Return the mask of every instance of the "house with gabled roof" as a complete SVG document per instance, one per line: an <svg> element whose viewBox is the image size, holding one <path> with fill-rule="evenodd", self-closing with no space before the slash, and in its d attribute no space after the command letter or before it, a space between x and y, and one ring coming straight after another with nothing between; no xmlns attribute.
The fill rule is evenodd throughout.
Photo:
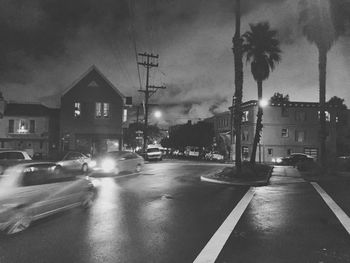
<svg viewBox="0 0 350 263"><path fill-rule="evenodd" d="M96 66L92 66L80 77L69 86L61 95L60 126L60 145L61 151L76 150L93 154L106 151L122 149L123 122L126 120L125 97L102 73Z"/></svg>

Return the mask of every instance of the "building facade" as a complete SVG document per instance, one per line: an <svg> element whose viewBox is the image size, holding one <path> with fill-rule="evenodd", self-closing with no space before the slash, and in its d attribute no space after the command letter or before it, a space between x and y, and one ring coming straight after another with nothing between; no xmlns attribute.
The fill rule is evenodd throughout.
<svg viewBox="0 0 350 263"><path fill-rule="evenodd" d="M270 103L263 108L263 116L262 120L263 128L259 145L258 146L256 160L263 162L273 162L278 157L287 156L293 153L305 153L318 158L319 152L319 104L311 102L285 102L283 103ZM242 130L241 134L242 152L242 160L249 160L253 144L258 108L257 101L253 100L242 103ZM335 106L329 106L326 113L327 129L328 134L326 142L329 154L336 155L337 145L337 139L339 131L339 109ZM216 115L206 120L213 122L216 133L222 135L229 134L231 129L230 112L229 111ZM235 159L235 145L229 148L232 150L231 158ZM235 142L235 138L233 138L233 143ZM229 143L230 139L225 142Z"/></svg>
<svg viewBox="0 0 350 263"><path fill-rule="evenodd" d="M60 147L61 151L76 150L91 154L113 150L119 150L122 148L123 128L123 124L126 120L127 111L124 107L125 96L93 65L91 68L69 87L63 93L61 97L60 124Z"/></svg>
<svg viewBox="0 0 350 263"><path fill-rule="evenodd" d="M51 157L58 149L58 109L51 109L41 104L27 103L6 102L4 98L0 98L0 148L4 149L17 149L26 150L30 156L47 157Z"/></svg>

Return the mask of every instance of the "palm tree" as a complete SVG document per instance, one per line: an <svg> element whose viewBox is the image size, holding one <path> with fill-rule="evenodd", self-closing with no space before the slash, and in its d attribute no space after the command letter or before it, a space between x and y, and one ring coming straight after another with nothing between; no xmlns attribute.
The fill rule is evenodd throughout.
<svg viewBox="0 0 350 263"><path fill-rule="evenodd" d="M256 157L257 146L260 140L260 134L262 130L262 121L263 109L260 102L262 101L262 83L269 77L270 71L274 70L275 66L281 59L280 55L281 51L279 47L279 41L276 37L278 31L270 29L269 23L263 22L264 23L250 24L250 31L247 31L243 36L244 41L243 46L243 51L246 57L247 62L251 62L251 71L254 78L257 83L258 95L258 108L256 128L250 162L254 165Z"/></svg>
<svg viewBox="0 0 350 263"><path fill-rule="evenodd" d="M319 84L319 93L320 115L320 162L324 169L326 169L326 140L327 136L326 125L325 107L326 93L326 76L327 54L338 37L338 33L333 23L333 20L331 14L331 3L327 0L304 0L300 2L301 11L299 19L302 26L303 33L309 42L315 44L318 50Z"/></svg>
<svg viewBox="0 0 350 263"><path fill-rule="evenodd" d="M234 55L235 75L235 93L232 105L231 115L234 109L234 115L235 137L235 161L236 171L239 175L241 172L241 130L242 114L241 110L243 83L243 73L242 50L242 40L240 32L240 21L241 17L240 8L240 0L236 0L235 15L236 16L235 21L236 25L235 26L235 34L233 38L233 51ZM231 128L232 126L232 117L231 119ZM233 136L231 130L231 138Z"/></svg>

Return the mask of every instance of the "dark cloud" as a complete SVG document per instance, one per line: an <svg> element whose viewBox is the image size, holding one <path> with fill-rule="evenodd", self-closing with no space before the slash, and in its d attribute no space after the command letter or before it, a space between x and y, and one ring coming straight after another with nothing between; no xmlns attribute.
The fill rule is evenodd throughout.
<svg viewBox="0 0 350 263"><path fill-rule="evenodd" d="M160 55L159 68L151 71L151 85L166 85L167 89L154 95L151 101L156 104L167 105L165 109L172 118L183 119L188 113L198 118L228 109L233 93L234 71L232 49L232 38L234 31L234 15L235 1L229 0L210 1L206 0L75 0L71 1L53 0L1 0L0 19L0 84L4 94L13 99L18 99L17 94L22 94L29 100L43 99L57 106L60 93L93 64L97 65L106 76L125 94L134 96L134 101L139 104L143 98L138 94L139 84L133 42L134 38L139 52L152 52ZM248 29L248 24L268 20L272 27L278 30L282 45L282 61L264 84L264 93L268 96L276 91L290 94L291 99L314 99L313 90L317 90L317 57L313 46L305 41L298 27L298 0L243 0L242 5L242 32ZM346 41L342 37L330 52L330 65L336 61L335 68L339 69L349 67L347 56L350 52ZM341 32L346 32L349 10L348 0L331 0L332 8L337 26ZM245 67L244 78L244 99L256 98L256 83L252 80L249 67ZM330 86L344 85L350 81L346 73L329 71ZM145 82L145 70L141 66L140 70L142 86ZM302 89L307 96L298 97Z"/></svg>

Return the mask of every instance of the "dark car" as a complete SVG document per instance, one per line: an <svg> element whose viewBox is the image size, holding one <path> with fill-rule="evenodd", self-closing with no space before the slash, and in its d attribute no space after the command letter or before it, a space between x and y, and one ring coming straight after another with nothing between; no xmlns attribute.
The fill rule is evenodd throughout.
<svg viewBox="0 0 350 263"><path fill-rule="evenodd" d="M11 166L21 163L25 162L29 162L33 160L32 159L26 151L18 150L14 150L10 149L12 150L0 150L0 176L4 171L4 170Z"/></svg>
<svg viewBox="0 0 350 263"><path fill-rule="evenodd" d="M96 175L99 174L117 175L123 172L140 172L144 164L144 159L139 155L133 152L125 151L111 151L113 152L108 152L104 154L98 155L93 157L90 163L91 172Z"/></svg>
<svg viewBox="0 0 350 263"><path fill-rule="evenodd" d="M314 161L314 158L311 156L306 154L300 153L294 153L290 155L290 156L282 158L281 159L282 164L287 165L296 166L297 164L297 163L305 161Z"/></svg>
<svg viewBox="0 0 350 263"><path fill-rule="evenodd" d="M33 162L29 163L24 163L12 166L5 170L3 176L0 180L0 230L8 234L13 234L25 230L33 221L73 207L80 206L87 208L91 206L95 196L95 188L91 181L85 176L74 176L63 173L57 173L56 164L53 162Z"/></svg>

